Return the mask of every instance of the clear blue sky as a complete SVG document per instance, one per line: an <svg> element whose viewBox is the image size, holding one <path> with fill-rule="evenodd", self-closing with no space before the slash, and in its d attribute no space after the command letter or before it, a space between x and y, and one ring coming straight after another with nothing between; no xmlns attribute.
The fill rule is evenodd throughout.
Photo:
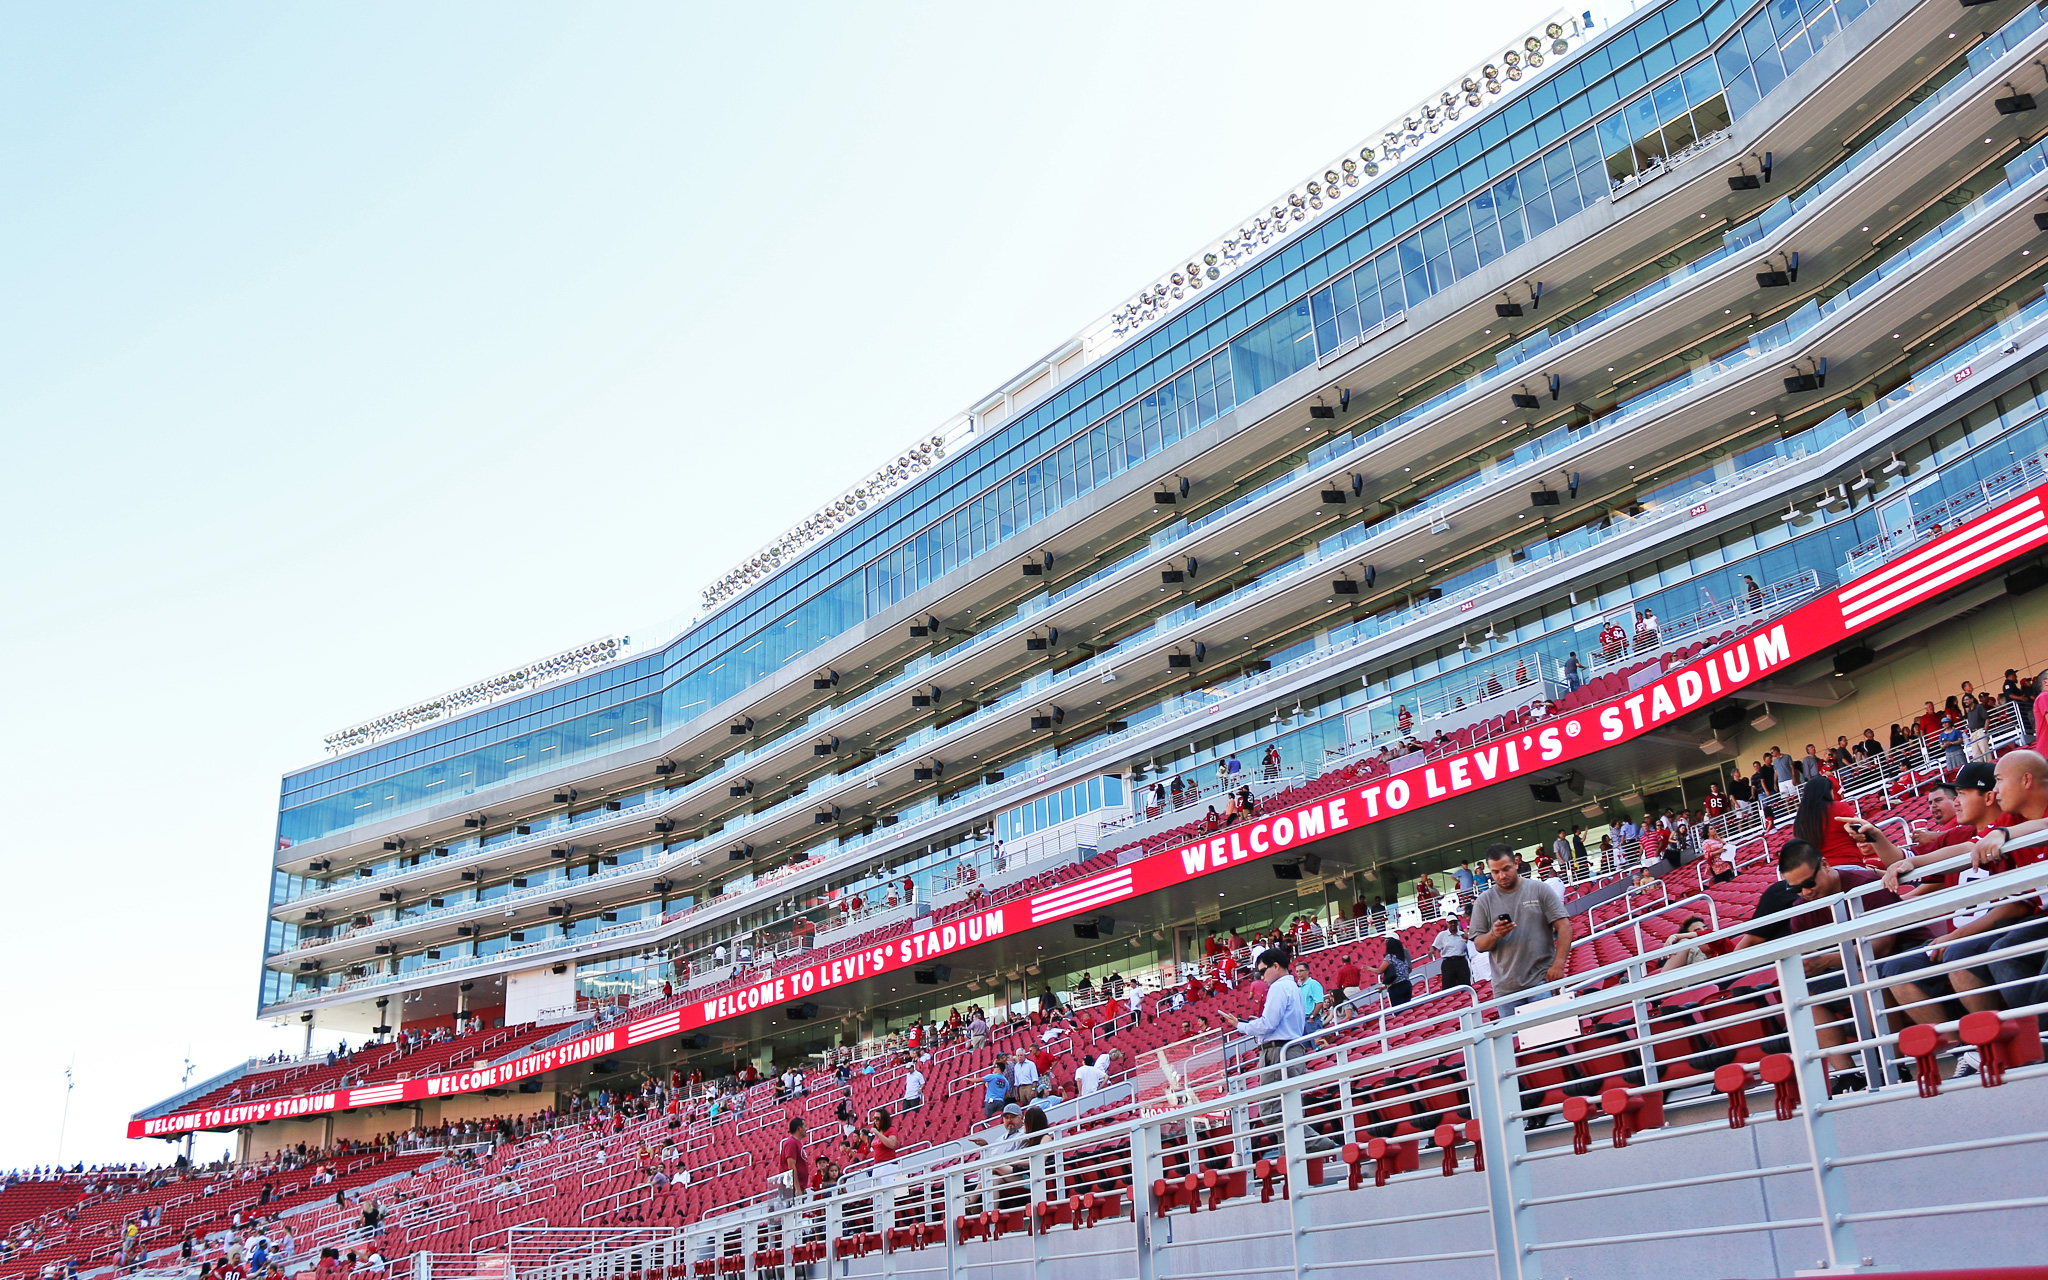
<svg viewBox="0 0 2048 1280"><path fill-rule="evenodd" d="M1543 11L1489 0L1413 11L1360 3L1036 5L73 5L46 0L0 7L0 656L0 775L15 800L0 836L11 913L0 939L0 1169L54 1159L73 1060L65 1160L163 1159L166 1146L122 1139L125 1116L175 1089L188 1051L202 1075L297 1040L252 1019L278 777L317 756L321 732L611 630L647 639L730 564L1463 69Z"/></svg>

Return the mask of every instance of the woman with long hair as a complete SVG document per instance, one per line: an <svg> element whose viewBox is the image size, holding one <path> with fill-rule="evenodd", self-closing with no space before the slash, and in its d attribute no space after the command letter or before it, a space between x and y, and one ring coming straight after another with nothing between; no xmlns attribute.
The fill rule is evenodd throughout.
<svg viewBox="0 0 2048 1280"><path fill-rule="evenodd" d="M1384 941L1384 957L1377 969L1390 1006L1397 1007L1406 1003L1412 998L1412 984L1410 980L1411 962L1404 944L1398 934L1389 934Z"/></svg>
<svg viewBox="0 0 2048 1280"><path fill-rule="evenodd" d="M898 1140L893 1133L893 1118L887 1107L877 1107L871 1112L868 1136L868 1150L874 1162L869 1173L878 1181L893 1177L897 1171L896 1158Z"/></svg>
<svg viewBox="0 0 2048 1280"><path fill-rule="evenodd" d="M1794 838L1807 841L1819 849L1824 860L1831 866L1861 865L1862 855L1838 819L1856 816L1854 805L1835 799L1834 782L1826 777L1818 776L1809 779L1802 785L1792 826Z"/></svg>

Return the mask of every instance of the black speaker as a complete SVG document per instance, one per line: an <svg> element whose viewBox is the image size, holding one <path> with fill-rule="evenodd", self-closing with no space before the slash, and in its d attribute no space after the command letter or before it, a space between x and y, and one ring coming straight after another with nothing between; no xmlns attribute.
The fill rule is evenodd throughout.
<svg viewBox="0 0 2048 1280"><path fill-rule="evenodd" d="M1276 879L1298 881L1303 878L1302 866L1298 863L1273 863L1272 870Z"/></svg>
<svg viewBox="0 0 2048 1280"><path fill-rule="evenodd" d="M1858 645L1835 652L1833 659L1832 670L1836 676L1845 676L1867 665L1875 659L1875 652L1866 646Z"/></svg>
<svg viewBox="0 0 2048 1280"><path fill-rule="evenodd" d="M1553 784L1534 783L1529 785L1532 795L1536 800L1547 803L1559 803L1561 799L1559 788Z"/></svg>
<svg viewBox="0 0 2048 1280"><path fill-rule="evenodd" d="M2004 581L2005 591L2010 595L2017 596L2026 594L2048 583L2048 564L2036 564L2021 569L2007 576Z"/></svg>

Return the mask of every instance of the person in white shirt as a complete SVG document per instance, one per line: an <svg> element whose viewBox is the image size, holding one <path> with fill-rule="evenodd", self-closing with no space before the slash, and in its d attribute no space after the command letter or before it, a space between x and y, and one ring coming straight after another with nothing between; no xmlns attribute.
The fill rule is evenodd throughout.
<svg viewBox="0 0 2048 1280"><path fill-rule="evenodd" d="M901 1110L905 1114L922 1109L922 1093L927 1080L917 1065L913 1063L909 1068L904 1079L904 1091Z"/></svg>
<svg viewBox="0 0 2048 1280"><path fill-rule="evenodd" d="M1124 1056L1122 1050L1114 1050L1099 1055L1075 1070L1074 1077L1079 1097L1085 1098L1098 1092L1105 1087L1110 1073L1115 1063L1122 1060Z"/></svg>
<svg viewBox="0 0 2048 1280"><path fill-rule="evenodd" d="M1469 943L1463 934L1459 917L1451 916L1446 919L1444 926L1433 941L1433 947L1441 958L1440 973L1442 989L1447 990L1461 986L1470 986L1472 981L1469 960Z"/></svg>

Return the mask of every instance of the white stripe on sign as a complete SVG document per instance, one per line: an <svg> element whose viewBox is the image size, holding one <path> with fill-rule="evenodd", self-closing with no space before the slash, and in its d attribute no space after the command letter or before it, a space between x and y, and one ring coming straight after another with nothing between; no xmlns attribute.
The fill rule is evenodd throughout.
<svg viewBox="0 0 2048 1280"><path fill-rule="evenodd" d="M1854 628L1913 604L2027 548L2048 541L2048 520L2038 498L2031 498L2012 509L1955 534L1866 580L1843 590L1838 597L1845 625Z"/></svg>
<svg viewBox="0 0 2048 1280"><path fill-rule="evenodd" d="M627 1029L626 1040L628 1045L638 1044L646 1040L670 1034L680 1029L681 1011L677 1010L647 1021L635 1024Z"/></svg>
<svg viewBox="0 0 2048 1280"><path fill-rule="evenodd" d="M2039 498L2030 498L1964 529L1955 530L1925 547L1906 556L1842 589L1839 597L1844 604L1861 608L1867 598L1893 590L1934 562L1945 557L1963 541L1993 536L2009 528L2016 522L2027 522L2039 517L2040 503Z"/></svg>
<svg viewBox="0 0 2048 1280"><path fill-rule="evenodd" d="M403 1083L382 1086L352 1089L349 1096L349 1105L353 1107L395 1101L402 1097L404 1090Z"/></svg>
<svg viewBox="0 0 2048 1280"><path fill-rule="evenodd" d="M1039 896L1032 901L1032 920L1034 924L1069 912L1118 900L1129 895L1133 889L1131 867L1127 866L1083 882Z"/></svg>

